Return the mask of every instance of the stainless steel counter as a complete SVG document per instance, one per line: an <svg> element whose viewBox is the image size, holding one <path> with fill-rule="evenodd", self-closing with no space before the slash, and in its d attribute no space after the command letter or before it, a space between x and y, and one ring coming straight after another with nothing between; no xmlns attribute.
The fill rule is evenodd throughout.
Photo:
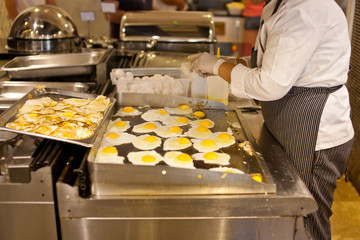
<svg viewBox="0 0 360 240"><path fill-rule="evenodd" d="M244 112L244 117L272 175L277 189L276 194L225 194L199 195L151 196L91 196L84 198L79 196L77 182L73 186L58 180L56 187L62 239L68 240L77 239L123 239L259 239L307 239L303 226L303 216L315 211L317 207L315 201L288 162L285 154L263 125L262 115L256 111Z"/></svg>

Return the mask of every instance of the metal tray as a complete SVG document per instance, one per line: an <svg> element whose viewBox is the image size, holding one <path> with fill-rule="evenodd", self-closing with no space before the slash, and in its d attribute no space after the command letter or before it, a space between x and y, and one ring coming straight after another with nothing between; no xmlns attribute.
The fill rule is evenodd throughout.
<svg viewBox="0 0 360 240"><path fill-rule="evenodd" d="M92 136L86 139L78 140L73 140L61 138L45 135L29 132L12 129L5 127L6 124L14 120L18 111L29 98L30 94L33 99L45 97L49 97L56 101L66 98L95 98L98 96L91 94L74 92L65 90L50 88L41 88L39 89L34 89L31 91L18 101L10 108L3 112L0 116L0 130L8 131L20 134L60 141L80 145L86 147L92 147L95 140L97 136L102 128L102 126L106 126L113 113L114 107L116 101L114 98L110 98L111 104L109 108L105 112L102 120L99 124L97 128Z"/></svg>
<svg viewBox="0 0 360 240"><path fill-rule="evenodd" d="M100 147L101 137L99 137L90 152L87 161L89 171L92 195L103 196L130 195L184 195L207 194L268 194L276 192L276 186L273 182L272 178L265 165L261 163L262 159L257 156L249 157L245 153L238 149L237 144L221 150L231 155L230 166L242 170L245 174L231 174L220 172L209 171L206 164L197 163L196 169L186 169L171 167L161 163L155 166L138 166L126 162L123 164L111 164L94 162L97 152ZM180 104L187 104L192 107L197 109L201 109L206 112L208 118L212 119L215 123L214 131L226 131L229 126L228 120L232 123L235 121L239 127L233 130L237 142L242 142L247 139L234 110L228 107L220 102L208 100L174 96L127 93L121 93L118 99L116 108L123 106L144 107L148 108L167 107L174 107ZM120 155L126 157L127 153L136 150L130 143L126 145L116 146ZM259 174L263 177L264 183L257 182L252 179L251 174ZM130 121L134 124L139 123L136 121L142 121L140 117L131 117ZM189 154L193 153L194 149L183 150ZM163 155L162 149L157 151ZM227 118L229 112L231 118ZM123 117L121 118L125 120L130 120Z"/></svg>
<svg viewBox="0 0 360 240"><path fill-rule="evenodd" d="M70 54L60 54L42 55L30 56L16 57L3 66L1 70L7 72L8 76L13 79L31 78L46 77L63 76L82 75L87 75L92 73L96 70L96 66L101 60L104 55L105 51L99 52L76 53Z"/></svg>

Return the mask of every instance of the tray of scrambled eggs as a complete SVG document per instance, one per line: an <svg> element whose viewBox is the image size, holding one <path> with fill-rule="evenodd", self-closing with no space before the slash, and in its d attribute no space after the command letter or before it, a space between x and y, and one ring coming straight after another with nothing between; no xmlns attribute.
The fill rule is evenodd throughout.
<svg viewBox="0 0 360 240"><path fill-rule="evenodd" d="M113 108L116 100L105 96L82 93L52 88L34 88L10 108L3 112L0 116L0 130L8 131L26 135L71 143L88 147L92 147L97 135L100 133L101 126L106 125L113 112Z"/></svg>

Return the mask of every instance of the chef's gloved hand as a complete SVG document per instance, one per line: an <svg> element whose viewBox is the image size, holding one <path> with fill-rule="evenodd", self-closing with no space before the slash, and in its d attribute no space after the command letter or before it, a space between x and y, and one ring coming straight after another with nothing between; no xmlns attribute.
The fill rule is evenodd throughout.
<svg viewBox="0 0 360 240"><path fill-rule="evenodd" d="M225 60L217 58L217 57L206 52L202 52L204 53L199 53L188 56L188 58L190 61L190 69L199 75L199 76L204 77L211 75L218 75L218 70L220 66Z"/></svg>

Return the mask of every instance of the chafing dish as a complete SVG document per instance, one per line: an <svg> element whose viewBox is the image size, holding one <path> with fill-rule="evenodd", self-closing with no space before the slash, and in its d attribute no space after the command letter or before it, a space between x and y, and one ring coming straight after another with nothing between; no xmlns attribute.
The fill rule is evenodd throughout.
<svg viewBox="0 0 360 240"><path fill-rule="evenodd" d="M6 71L9 77L14 79L31 78L62 76L84 75L88 75L94 73L96 69L96 65L103 59L105 51L100 51L96 52L91 52L67 54L38 55L34 56L28 56L16 57L3 66L1 70Z"/></svg>
<svg viewBox="0 0 360 240"><path fill-rule="evenodd" d="M81 41L78 35L76 27L73 21L67 13L59 7L48 5L38 5L40 6L30 7L17 16L11 27L10 33L7 39L7 45L8 49L16 52L35 53L58 52L73 52L78 50Z"/></svg>
<svg viewBox="0 0 360 240"><path fill-rule="evenodd" d="M215 36L214 17L211 12L203 12L159 11L143 11L139 12L129 12L125 13L122 19L120 29L120 40L119 47L125 49L148 50L161 51L192 52L206 51L214 53L215 49L216 40Z"/></svg>

